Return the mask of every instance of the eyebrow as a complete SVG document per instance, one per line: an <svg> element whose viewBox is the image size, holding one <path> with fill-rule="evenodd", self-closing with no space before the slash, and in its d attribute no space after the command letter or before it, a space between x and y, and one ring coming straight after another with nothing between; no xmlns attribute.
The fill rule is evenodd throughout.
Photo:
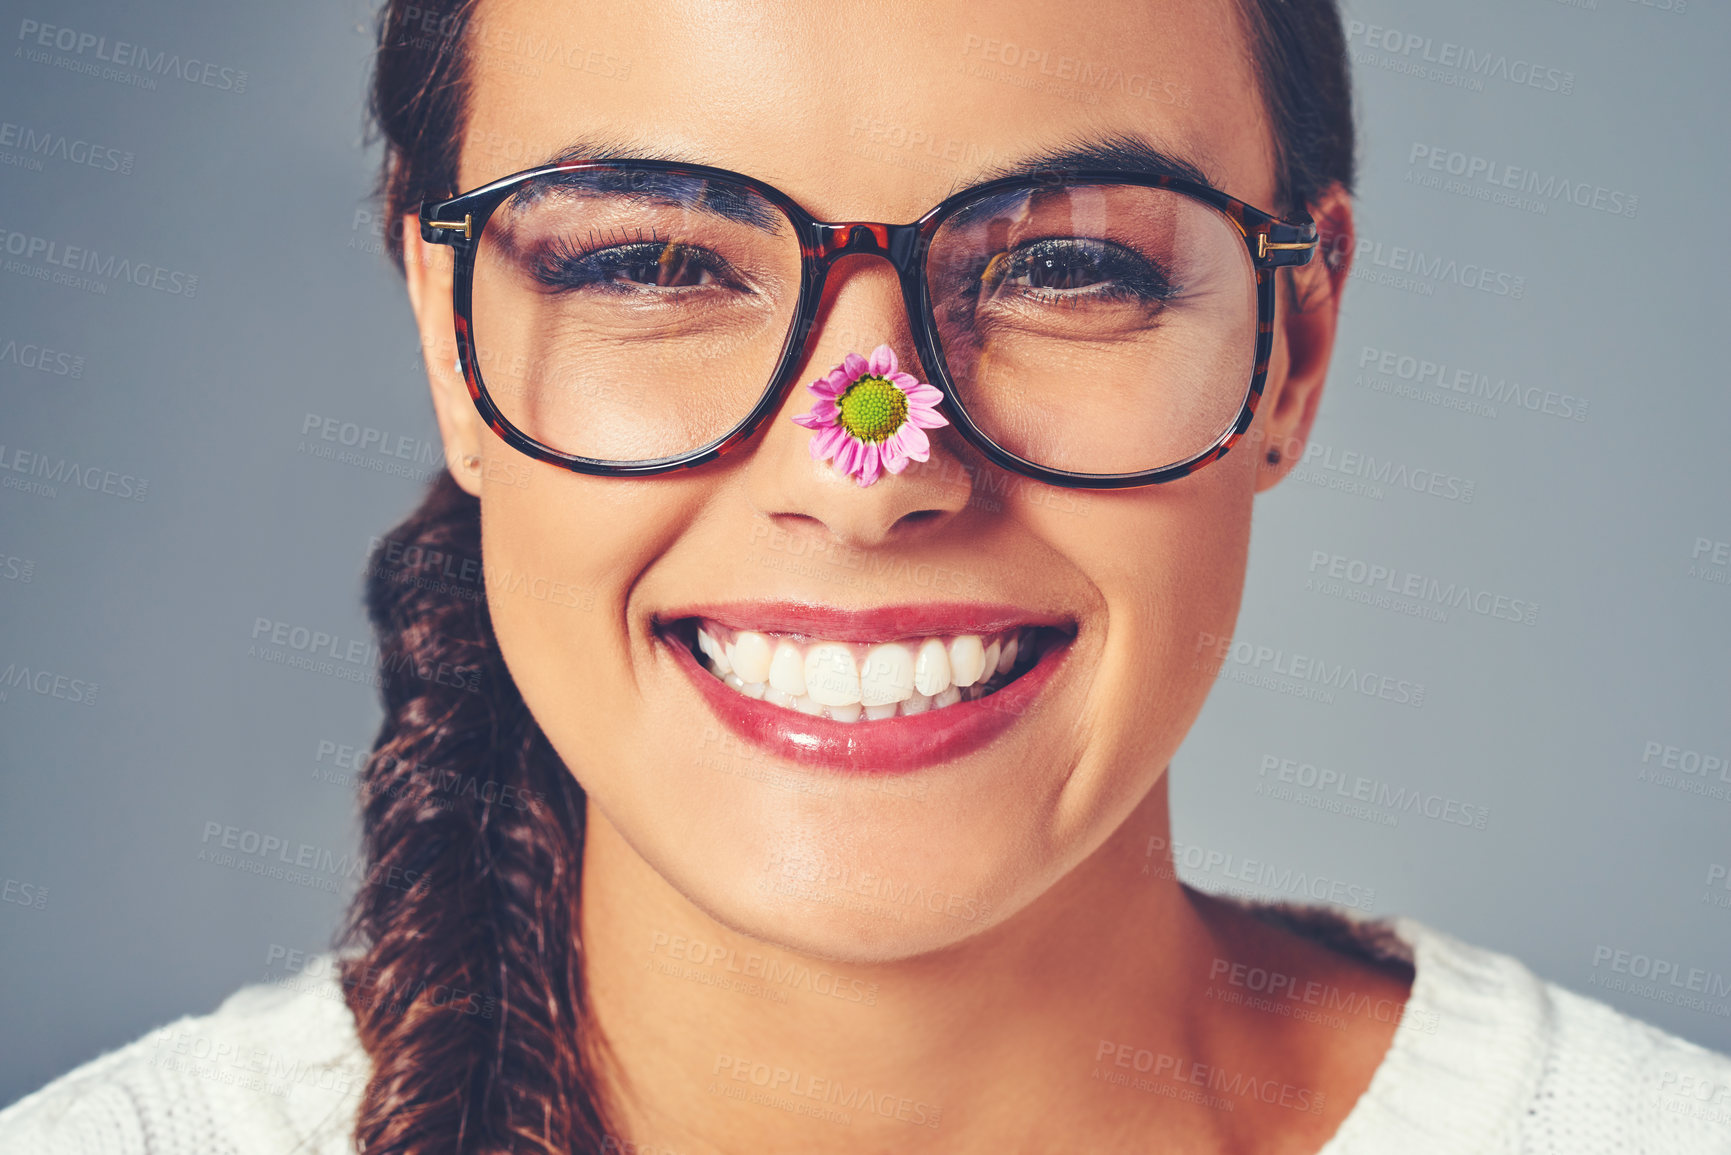
<svg viewBox="0 0 1731 1155"><path fill-rule="evenodd" d="M1147 176L1177 178L1218 191L1218 187L1197 163L1164 150L1137 136L1120 133L1094 138L1085 138L1017 158L1009 163L988 169L970 184L999 179L1078 170L1093 170L1123 172ZM968 184L957 184L955 192L967 188Z"/></svg>
<svg viewBox="0 0 1731 1155"><path fill-rule="evenodd" d="M520 208L551 189L625 193L647 200L701 212L771 232L780 232L782 214L750 191L695 175L666 172L596 169L555 174L536 182L526 200L521 192L514 201ZM600 163L650 160L686 164L702 163L669 156L662 152L625 143L580 142L566 146L536 168L582 161Z"/></svg>

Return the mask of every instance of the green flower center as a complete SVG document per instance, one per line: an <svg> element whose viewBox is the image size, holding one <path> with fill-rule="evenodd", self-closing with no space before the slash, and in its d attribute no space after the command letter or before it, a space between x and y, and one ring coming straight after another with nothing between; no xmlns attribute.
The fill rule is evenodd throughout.
<svg viewBox="0 0 1731 1155"><path fill-rule="evenodd" d="M905 422L908 412L907 396L891 381L879 376L862 376L837 399L841 425L856 438L868 442L883 442Z"/></svg>

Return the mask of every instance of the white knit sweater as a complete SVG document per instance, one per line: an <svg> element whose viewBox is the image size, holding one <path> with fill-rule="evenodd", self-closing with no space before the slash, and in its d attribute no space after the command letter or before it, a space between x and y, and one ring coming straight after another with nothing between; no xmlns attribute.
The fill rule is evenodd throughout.
<svg viewBox="0 0 1731 1155"><path fill-rule="evenodd" d="M1389 1051L1360 1099L1321 1155L1731 1155L1731 1060L1536 978L1514 959L1468 946L1408 918L1384 926L1415 967L1414 991ZM0 1154L25 1155L352 1155L354 1114L368 1068L339 986L327 967L323 978L292 987L252 986L232 995L214 1014L180 1020L64 1076L0 1113Z"/></svg>

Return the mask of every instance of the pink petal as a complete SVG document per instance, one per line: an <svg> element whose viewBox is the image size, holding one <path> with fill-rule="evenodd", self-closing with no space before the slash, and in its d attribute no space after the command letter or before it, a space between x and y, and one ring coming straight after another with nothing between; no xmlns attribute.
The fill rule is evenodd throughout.
<svg viewBox="0 0 1731 1155"><path fill-rule="evenodd" d="M833 400L822 399L814 403L810 411L811 416L825 422L834 423L839 415L839 408Z"/></svg>
<svg viewBox="0 0 1731 1155"><path fill-rule="evenodd" d="M896 357L892 349L886 344L880 344L871 353L869 364L870 371L876 375L885 376L898 370L898 365Z"/></svg>
<svg viewBox="0 0 1731 1155"><path fill-rule="evenodd" d="M913 387L904 390L907 394L912 404L931 407L943 402L943 392L928 384L917 383Z"/></svg>
<svg viewBox="0 0 1731 1155"><path fill-rule="evenodd" d="M818 397L826 399L834 397L845 391L849 383L837 373L833 372L808 384L807 388Z"/></svg>
<svg viewBox="0 0 1731 1155"><path fill-rule="evenodd" d="M835 465L845 474L853 474L858 463L861 446L857 439L848 436L838 448L835 454Z"/></svg>
<svg viewBox="0 0 1731 1155"><path fill-rule="evenodd" d="M885 375L889 380L905 393L909 393L920 384L912 375L904 372L896 371Z"/></svg>
<svg viewBox="0 0 1731 1155"><path fill-rule="evenodd" d="M929 460L930 442L923 430L916 426L904 424L892 440L897 441L899 448L911 459L921 461Z"/></svg>
<svg viewBox="0 0 1731 1155"><path fill-rule="evenodd" d="M900 474L906 467L909 462L909 455L903 451L896 438L893 436L882 444L880 451L884 469L888 472L894 474Z"/></svg>
<svg viewBox="0 0 1731 1155"><path fill-rule="evenodd" d="M790 420L809 429L818 429L830 426L833 422L818 417L813 413L791 415Z"/></svg>
<svg viewBox="0 0 1731 1155"><path fill-rule="evenodd" d="M845 357L840 369L844 370L850 383L869 372L870 368L869 362L858 354L849 352Z"/></svg>
<svg viewBox="0 0 1731 1155"><path fill-rule="evenodd" d="M815 460L822 460L833 455L839 447L840 442L846 439L848 435L845 430L838 426L828 426L811 437L810 449L811 455Z"/></svg>
<svg viewBox="0 0 1731 1155"><path fill-rule="evenodd" d="M906 421L908 425L924 429L937 428L949 425L947 419L930 408L916 405L910 407Z"/></svg>
<svg viewBox="0 0 1731 1155"><path fill-rule="evenodd" d="M862 445L862 459L857 470L859 486L864 487L873 484L881 474L881 462L879 445L872 443Z"/></svg>

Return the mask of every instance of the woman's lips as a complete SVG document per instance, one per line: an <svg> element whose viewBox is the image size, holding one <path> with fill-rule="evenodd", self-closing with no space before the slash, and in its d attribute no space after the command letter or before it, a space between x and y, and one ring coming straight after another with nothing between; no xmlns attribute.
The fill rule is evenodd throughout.
<svg viewBox="0 0 1731 1155"><path fill-rule="evenodd" d="M1067 653L1074 628L1063 618L1028 614L1013 607L974 604L897 607L855 612L805 605L761 604L699 607L658 625L657 632L718 717L732 732L777 756L821 768L862 773L907 772L960 757L992 741L1028 709Z"/></svg>

